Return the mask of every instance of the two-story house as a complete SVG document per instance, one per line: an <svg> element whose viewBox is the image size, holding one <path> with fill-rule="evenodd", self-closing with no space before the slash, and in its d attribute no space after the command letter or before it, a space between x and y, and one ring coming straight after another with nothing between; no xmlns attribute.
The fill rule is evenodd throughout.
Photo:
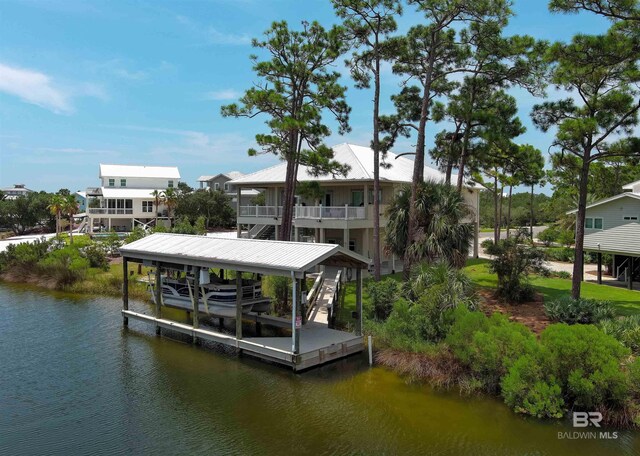
<svg viewBox="0 0 640 456"><path fill-rule="evenodd" d="M26 196L34 191L26 188L24 184L14 184L14 186L0 189L3 192L6 199L16 199L23 196Z"/></svg>
<svg viewBox="0 0 640 456"><path fill-rule="evenodd" d="M222 191L231 198L232 206L236 209L238 204L237 197L237 193L235 185L231 183L232 180L241 178L245 175L238 171L229 171L231 172L222 173L215 175L210 175L200 176L198 179L200 189L209 189L215 191ZM254 199L261 193L259 190L251 188L242 188L240 196L240 206L244 206L251 205Z"/></svg>
<svg viewBox="0 0 640 456"><path fill-rule="evenodd" d="M634 280L640 280L640 217L640 180L623 186L624 192L615 196L601 200L587 206L585 217L585 231L584 246L585 250L601 254L611 254L613 258L613 275L620 280L629 281L629 271L633 271L632 276ZM577 209L568 213L577 213ZM598 280L601 281L601 273Z"/></svg>
<svg viewBox="0 0 640 456"><path fill-rule="evenodd" d="M298 167L297 182L317 181L323 194L313 201L297 195L294 215L294 229L293 238L297 240L305 239L323 243L335 243L370 258L373 258L373 152L370 148L345 143L333 147L335 161L351 166L347 176L337 175L314 176L303 166ZM238 193L245 188L264 188L266 206L238 205L237 228L238 235L262 238L277 238L279 226L281 222L283 196L286 173L286 163L282 163L230 181ZM396 194L404 185L412 182L414 161L388 152L385 162L388 166L380 167L380 225L382 230L387 225L386 210ZM479 206L479 189L471 187L464 190L463 195L473 214L469 221L475 224L474 255L478 256ZM383 254L383 268L385 272L401 270L401 263L395 256ZM424 172L425 180L444 181L444 175L435 169L426 166ZM248 232L244 233L243 227L247 227Z"/></svg>
<svg viewBox="0 0 640 456"><path fill-rule="evenodd" d="M154 191L163 192L168 188L177 187L180 180L180 175L178 167L117 165L105 164L99 164L100 187L88 188L86 192L89 233L106 230L131 231L137 224L149 226L153 224L157 218L159 223L166 224L168 219L166 208L161 202L158 208L153 195Z"/></svg>

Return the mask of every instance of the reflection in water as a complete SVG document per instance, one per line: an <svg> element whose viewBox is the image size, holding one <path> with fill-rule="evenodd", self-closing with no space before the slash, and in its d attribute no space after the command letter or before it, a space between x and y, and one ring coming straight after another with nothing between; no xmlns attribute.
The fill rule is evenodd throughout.
<svg viewBox="0 0 640 456"><path fill-rule="evenodd" d="M248 358L220 353L208 347L197 347L166 337L155 337L152 326L130 322L130 330L122 327L118 300L45 293L20 287L0 286L0 410L0 454L167 454L437 454L444 455L577 454L619 455L640 453L640 433L624 432L617 441L581 440L558 440L557 432L573 432L568 423L544 422L515 415L495 398L465 398L454 392L440 393L418 384L409 384L392 373L379 368L369 369L364 357L355 357L298 375L287 370Z"/></svg>

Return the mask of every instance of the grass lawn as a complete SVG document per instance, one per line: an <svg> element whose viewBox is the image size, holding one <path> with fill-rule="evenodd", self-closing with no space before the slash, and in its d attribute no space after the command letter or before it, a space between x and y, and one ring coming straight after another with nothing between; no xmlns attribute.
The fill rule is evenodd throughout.
<svg viewBox="0 0 640 456"><path fill-rule="evenodd" d="M606 285L600 285L586 282L582 284L582 297L610 301L616 308L620 315L640 314L640 291L631 291L627 289ZM571 279L549 278L536 276L531 278L532 285L543 295L545 299L553 299L565 295L570 294L571 286ZM473 259L468 261L467 266L463 269L479 287L490 288L496 288L497 284L497 276L488 272L488 265L489 261L484 259Z"/></svg>
<svg viewBox="0 0 640 456"><path fill-rule="evenodd" d="M634 291L607 285L599 285L592 283L582 283L582 296L586 298L605 300L611 301L620 315L640 314L640 291ZM464 270L478 287L494 289L497 287L497 276L489 272L488 267L489 260L483 259L469 259ZM536 276L531 278L531 283L546 299L550 299L569 294L571 289L571 279L549 278ZM355 310L355 282L347 282L345 289L344 304L339 307L337 320L346 324L356 324L351 317L351 312ZM391 274L384 278L391 278L398 281L402 281L402 273ZM363 291L363 306L367 303L369 298L366 291ZM363 280L365 290L367 283L371 278Z"/></svg>

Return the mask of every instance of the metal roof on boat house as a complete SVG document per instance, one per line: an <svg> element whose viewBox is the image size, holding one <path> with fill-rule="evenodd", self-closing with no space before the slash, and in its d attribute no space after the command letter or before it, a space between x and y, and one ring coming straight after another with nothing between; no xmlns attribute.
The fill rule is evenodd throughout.
<svg viewBox="0 0 640 456"><path fill-rule="evenodd" d="M142 260L235 270L274 275L289 275L291 271L299 278L305 272L317 265L360 268L368 268L369 259L334 244L329 244L248 239L225 239L202 236L162 233L156 233L119 248L122 256L134 260Z"/></svg>

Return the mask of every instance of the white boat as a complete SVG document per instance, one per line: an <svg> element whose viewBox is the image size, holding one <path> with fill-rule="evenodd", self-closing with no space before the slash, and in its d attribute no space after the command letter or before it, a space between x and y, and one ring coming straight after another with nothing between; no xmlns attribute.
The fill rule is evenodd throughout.
<svg viewBox="0 0 640 456"><path fill-rule="evenodd" d="M198 305L200 312L216 316L231 317L236 317L237 293L235 281L222 280L217 275L210 273L210 283L200 285L198 292ZM192 300L194 282L193 278L170 278L162 278L162 304L189 310L193 309ZM241 305L243 314L253 311L264 312L270 310L270 299L262 296L261 280L243 280ZM154 287L150 288L155 303L155 294Z"/></svg>

